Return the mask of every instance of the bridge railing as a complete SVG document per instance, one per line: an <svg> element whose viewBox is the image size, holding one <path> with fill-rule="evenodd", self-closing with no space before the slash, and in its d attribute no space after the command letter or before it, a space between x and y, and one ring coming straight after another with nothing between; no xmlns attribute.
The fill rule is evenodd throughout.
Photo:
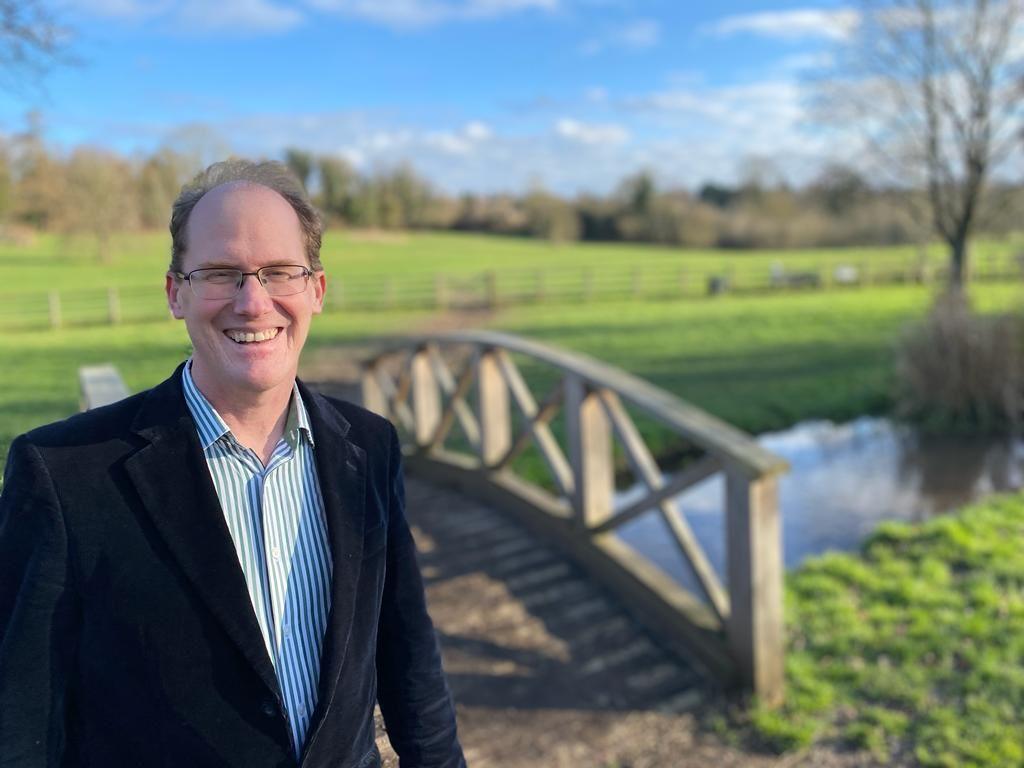
<svg viewBox="0 0 1024 768"><path fill-rule="evenodd" d="M776 478L787 469L786 463L731 426L643 380L595 360L518 337L492 332L466 332L401 340L385 347L362 366L363 405L392 419L402 433L410 469L501 504L562 547L594 577L616 593L644 624L671 642L683 642L716 673L737 679L768 702L781 701L783 686L782 556ZM679 507L676 497L713 475L724 475L726 581L724 585ZM660 517L676 550L695 577L697 595L690 592L615 535L624 524L651 515ZM659 465L632 412L687 446L685 462L671 472ZM640 498L624 502L616 494L617 464L626 465L642 489ZM529 448L541 457L524 476L516 463ZM538 400L527 379L548 381L547 393Z"/></svg>

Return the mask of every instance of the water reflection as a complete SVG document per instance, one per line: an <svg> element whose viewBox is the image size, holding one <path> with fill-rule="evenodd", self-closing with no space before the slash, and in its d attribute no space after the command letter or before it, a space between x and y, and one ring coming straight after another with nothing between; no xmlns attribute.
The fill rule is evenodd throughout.
<svg viewBox="0 0 1024 768"><path fill-rule="evenodd" d="M864 418L840 425L825 421L805 422L783 432L763 434L757 442L791 462L791 472L780 481L784 558L787 569L799 564L805 557L831 549L851 550L883 520L919 521L957 508L988 493L1024 487L1024 442L1005 439L922 437L907 428L882 419ZM716 475L677 498L677 502L719 574L724 574L723 479ZM687 572L661 520L651 515L622 527L619 535L680 581L693 587L692 575ZM616 498L622 506L640 497L633 488Z"/></svg>

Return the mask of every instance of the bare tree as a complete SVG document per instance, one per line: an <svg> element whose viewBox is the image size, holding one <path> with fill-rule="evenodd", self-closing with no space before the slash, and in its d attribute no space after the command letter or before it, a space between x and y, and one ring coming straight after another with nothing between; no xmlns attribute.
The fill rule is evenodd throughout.
<svg viewBox="0 0 1024 768"><path fill-rule="evenodd" d="M19 75L24 74L39 76L64 55L69 38L69 31L59 24L51 10L40 0L0 0L0 78L5 79L8 86L17 86L20 82Z"/></svg>
<svg viewBox="0 0 1024 768"><path fill-rule="evenodd" d="M934 230L950 248L950 284L961 287L967 275L968 243L978 219L985 188L994 168L1012 156L1021 156L1016 138L1021 126L1022 101L1020 40L1021 0L892 0L888 2L865 1L837 64L841 76L827 80L828 115L856 124L898 183L926 188L928 208Z"/></svg>

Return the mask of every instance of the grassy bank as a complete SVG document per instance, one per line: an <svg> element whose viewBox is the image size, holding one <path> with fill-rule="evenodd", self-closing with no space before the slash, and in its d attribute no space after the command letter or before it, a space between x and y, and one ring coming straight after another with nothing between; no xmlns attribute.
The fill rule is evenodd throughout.
<svg viewBox="0 0 1024 768"><path fill-rule="evenodd" d="M787 664L788 699L781 710L755 709L751 723L756 733L777 749L795 749L816 740L836 741L871 750L881 762L954 768L1024 765L1024 548L1024 495L993 498L955 514L918 525L885 523L865 543L859 555L829 554L810 561L788 576L786 609L789 640Z"/></svg>

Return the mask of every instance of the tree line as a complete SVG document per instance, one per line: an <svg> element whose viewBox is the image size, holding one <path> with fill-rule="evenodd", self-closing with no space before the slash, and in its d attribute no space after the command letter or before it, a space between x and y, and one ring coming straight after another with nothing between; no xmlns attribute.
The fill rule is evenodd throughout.
<svg viewBox="0 0 1024 768"><path fill-rule="evenodd" d="M767 248L917 243L931 239L925 191L876 186L852 168L832 164L800 188L786 183L766 162L753 162L737 184L706 183L696 191L659 185L654 175L643 170L623 180L611 194L564 197L537 186L523 193L444 195L407 165L364 174L340 157L320 155L294 148L286 150L282 159L309 190L330 226L363 228L457 230L563 241L630 241L694 247ZM172 201L183 183L202 165L199 159L167 147L129 158L106 149L81 146L60 154L46 145L37 126L0 143L0 222L46 231L94 235L100 259L107 257L110 237L117 231L166 228ZM998 236L1014 229L1024 205L1024 188L1020 185L991 185L983 207L981 231Z"/></svg>

